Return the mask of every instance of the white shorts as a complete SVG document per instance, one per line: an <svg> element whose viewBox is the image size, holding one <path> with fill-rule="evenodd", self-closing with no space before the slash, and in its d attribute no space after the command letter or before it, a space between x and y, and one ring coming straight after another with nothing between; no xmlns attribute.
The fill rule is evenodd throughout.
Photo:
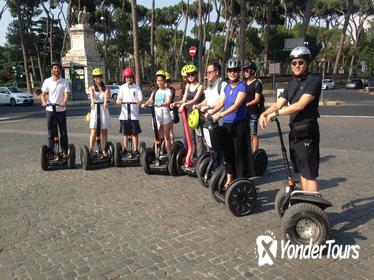
<svg viewBox="0 0 374 280"><path fill-rule="evenodd" d="M156 120L158 126L168 124L172 122L170 111L168 108L155 108L155 112Z"/></svg>
<svg viewBox="0 0 374 280"><path fill-rule="evenodd" d="M105 111L103 108L103 105L99 105L101 106L100 111L100 116L101 122L100 120L101 125L101 129L106 129L110 127L110 117L109 110L107 107ZM96 128L97 120L97 116L96 106L95 109L91 109L90 122L90 129L94 129ZM97 106L97 104L94 105Z"/></svg>

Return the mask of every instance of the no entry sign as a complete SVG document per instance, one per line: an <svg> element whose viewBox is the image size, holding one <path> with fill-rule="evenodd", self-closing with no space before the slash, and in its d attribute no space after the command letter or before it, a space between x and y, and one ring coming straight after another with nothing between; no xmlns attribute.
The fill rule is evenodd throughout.
<svg viewBox="0 0 374 280"><path fill-rule="evenodd" d="M197 49L195 46L191 46L189 50L189 54L192 58L193 57L196 55Z"/></svg>

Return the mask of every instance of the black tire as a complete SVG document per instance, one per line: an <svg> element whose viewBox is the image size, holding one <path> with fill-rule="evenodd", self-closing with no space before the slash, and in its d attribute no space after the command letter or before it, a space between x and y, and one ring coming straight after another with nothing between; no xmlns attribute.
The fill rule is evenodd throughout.
<svg viewBox="0 0 374 280"><path fill-rule="evenodd" d="M10 100L10 104L11 106L15 106L16 104L16 102L14 98L11 98Z"/></svg>
<svg viewBox="0 0 374 280"><path fill-rule="evenodd" d="M207 169L209 164L211 160L211 156L209 157L202 158L204 159L200 161L199 165L196 165L196 173L200 183L201 183L201 185L205 187L209 187L209 184L205 177L205 176L207 173ZM211 176L208 176L208 180L209 178Z"/></svg>
<svg viewBox="0 0 374 280"><path fill-rule="evenodd" d="M184 166L184 161L187 154L187 149L183 147L184 148L179 149L176 154L175 163L176 170L177 176L179 176L183 175L182 166L183 164Z"/></svg>
<svg viewBox="0 0 374 280"><path fill-rule="evenodd" d="M222 201L219 196L226 182L226 168L224 164L222 164L214 171L211 177L209 184L209 189L212 196L217 202L222 202Z"/></svg>
<svg viewBox="0 0 374 280"><path fill-rule="evenodd" d="M151 174L150 164L155 160L155 154L154 149L149 147L148 149L147 147L143 155L141 165L142 163L143 168L145 173L149 175L150 174Z"/></svg>
<svg viewBox="0 0 374 280"><path fill-rule="evenodd" d="M179 149L184 147L183 142L178 140L179 141L174 141L174 142L171 147L171 151L172 150L176 148L177 148Z"/></svg>
<svg viewBox="0 0 374 280"><path fill-rule="evenodd" d="M113 94L112 95L112 99L115 100L117 99L117 94L115 93Z"/></svg>
<svg viewBox="0 0 374 280"><path fill-rule="evenodd" d="M41 150L41 156L40 161L41 159L41 166L42 170L47 171L48 171L48 147L46 145L42 145Z"/></svg>
<svg viewBox="0 0 374 280"><path fill-rule="evenodd" d="M230 209L231 213L236 216L244 216L250 214L253 210L256 204L257 196L255 185L251 180L244 178L235 179L227 190L225 194L225 202L226 206Z"/></svg>
<svg viewBox="0 0 374 280"><path fill-rule="evenodd" d="M211 152L206 151L206 152L201 153L199 157L197 159L195 166L196 170L198 169L201 162L207 157L211 156Z"/></svg>
<svg viewBox="0 0 374 280"><path fill-rule="evenodd" d="M285 238L289 240L294 244L302 244L306 245L309 244L311 237L313 241L311 246L324 244L329 237L331 228L326 214L322 209L315 205L308 203L298 203L288 208L285 213L282 219L282 230Z"/></svg>
<svg viewBox="0 0 374 280"><path fill-rule="evenodd" d="M121 143L118 143L118 141L114 147L114 164L116 167L120 167L121 165L122 151L122 147Z"/></svg>
<svg viewBox="0 0 374 280"><path fill-rule="evenodd" d="M108 167L109 166L114 166L114 147L113 143L109 141L110 142L107 142L106 146L106 150L110 160L109 161Z"/></svg>
<svg viewBox="0 0 374 280"><path fill-rule="evenodd" d="M286 193L285 189L283 186L277 193L275 199L274 206L276 211L280 217L282 217L284 213L285 209L283 209L283 205Z"/></svg>
<svg viewBox="0 0 374 280"><path fill-rule="evenodd" d="M145 152L146 148L146 143L144 142L140 142L139 147L139 154L141 154Z"/></svg>
<svg viewBox="0 0 374 280"><path fill-rule="evenodd" d="M73 144L69 144L68 147L68 168L71 169L75 169L76 165L76 150L74 145Z"/></svg>
<svg viewBox="0 0 374 280"><path fill-rule="evenodd" d="M253 155L254 168L255 170L256 176L262 176L265 172L267 168L268 162L268 157L264 149L258 149Z"/></svg>
<svg viewBox="0 0 374 280"><path fill-rule="evenodd" d="M177 155L180 149L182 149L181 147L177 146L176 146L171 150L168 165L168 171L171 176L177 176L179 175L176 164L177 163L176 158Z"/></svg>
<svg viewBox="0 0 374 280"><path fill-rule="evenodd" d="M85 170L89 170L91 167L91 160L88 147L85 144L80 150L80 156L82 167Z"/></svg>

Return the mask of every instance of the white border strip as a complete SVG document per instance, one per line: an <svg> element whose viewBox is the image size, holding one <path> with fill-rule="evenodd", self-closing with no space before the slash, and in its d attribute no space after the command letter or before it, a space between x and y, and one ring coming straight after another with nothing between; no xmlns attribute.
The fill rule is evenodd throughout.
<svg viewBox="0 0 374 280"><path fill-rule="evenodd" d="M374 116L356 116L352 115L354 116L338 115L322 115L321 113L320 117L323 118L323 117L338 118L365 118L374 119Z"/></svg>

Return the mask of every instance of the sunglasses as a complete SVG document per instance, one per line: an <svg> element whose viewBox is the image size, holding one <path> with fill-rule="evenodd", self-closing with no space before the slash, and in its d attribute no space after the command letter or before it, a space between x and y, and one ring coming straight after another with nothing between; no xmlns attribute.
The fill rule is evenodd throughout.
<svg viewBox="0 0 374 280"><path fill-rule="evenodd" d="M305 62L302 60L298 60L300 61L293 61L292 60L291 65L295 67L295 66L300 65L298 66L303 66Z"/></svg>
<svg viewBox="0 0 374 280"><path fill-rule="evenodd" d="M99 78L103 78L103 76L99 75L101 76L93 76L94 79Z"/></svg>
<svg viewBox="0 0 374 280"><path fill-rule="evenodd" d="M228 73L232 72L234 73L238 73L241 71L238 69L228 69L227 71Z"/></svg>
<svg viewBox="0 0 374 280"><path fill-rule="evenodd" d="M196 75L196 73L189 73L188 72L187 77L195 77Z"/></svg>

